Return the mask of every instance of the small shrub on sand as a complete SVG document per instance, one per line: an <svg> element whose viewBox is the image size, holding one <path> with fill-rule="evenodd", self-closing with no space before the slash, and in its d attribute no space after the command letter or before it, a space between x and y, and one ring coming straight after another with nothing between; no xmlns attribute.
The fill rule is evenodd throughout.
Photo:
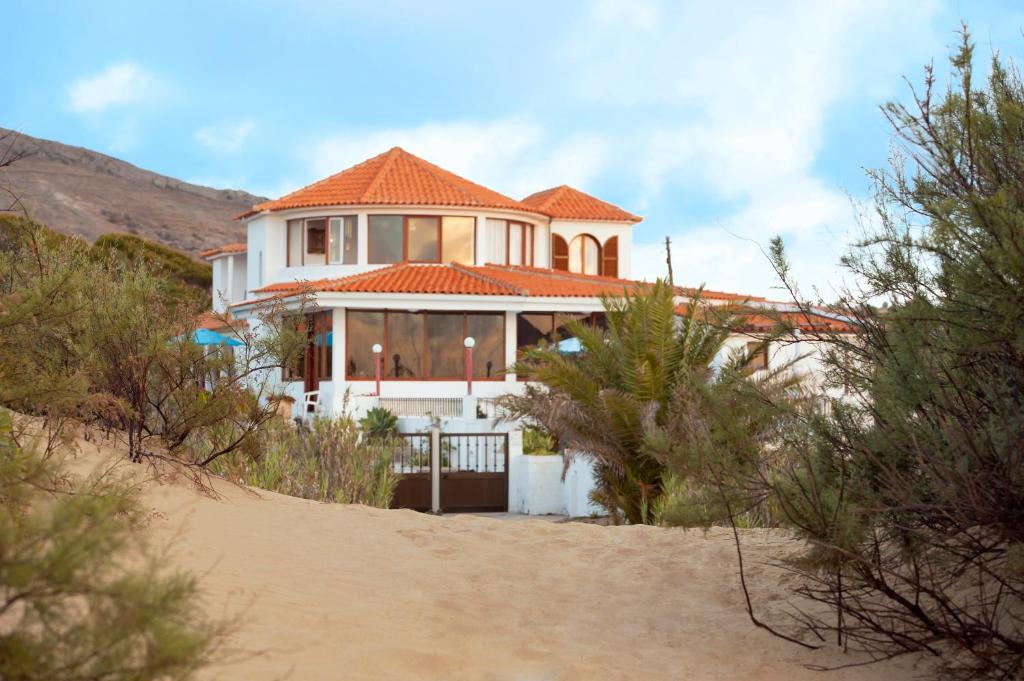
<svg viewBox="0 0 1024 681"><path fill-rule="evenodd" d="M338 418L318 417L297 427L278 422L268 425L260 441L261 451L252 457L218 460L211 469L236 482L293 496L322 501L363 504L383 508L390 506L397 479L392 467L392 442L386 438L364 438L352 417L345 416Z"/></svg>
<svg viewBox="0 0 1024 681"><path fill-rule="evenodd" d="M206 619L197 600L197 583L191 575L168 570L142 540L142 516L132 487L107 472L78 481L61 469L54 456L48 458L14 443L11 414L0 410L0 678L15 681L84 681L88 680L137 681L193 678L195 672L209 664L226 632L224 625Z"/></svg>

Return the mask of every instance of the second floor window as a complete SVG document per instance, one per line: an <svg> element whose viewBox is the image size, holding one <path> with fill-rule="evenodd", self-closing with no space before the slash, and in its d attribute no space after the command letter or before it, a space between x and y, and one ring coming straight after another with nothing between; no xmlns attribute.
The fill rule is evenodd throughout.
<svg viewBox="0 0 1024 681"><path fill-rule="evenodd" d="M488 219L487 223L489 246L486 262L503 265L534 265L534 225L529 223L492 219Z"/></svg>
<svg viewBox="0 0 1024 681"><path fill-rule="evenodd" d="M462 264L473 265L475 245L475 219L471 217L455 216L424 216L370 215L368 222L368 263L373 264L391 264L403 262L426 263L454 262Z"/></svg>
<svg viewBox="0 0 1024 681"><path fill-rule="evenodd" d="M289 220L287 224L287 258L288 266L335 264L355 264L358 245L356 216L344 216L342 217L325 217Z"/></svg>

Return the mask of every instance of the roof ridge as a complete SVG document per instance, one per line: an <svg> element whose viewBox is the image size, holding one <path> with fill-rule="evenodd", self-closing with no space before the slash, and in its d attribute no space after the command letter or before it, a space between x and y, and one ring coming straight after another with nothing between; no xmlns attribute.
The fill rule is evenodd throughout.
<svg viewBox="0 0 1024 681"><path fill-rule="evenodd" d="M367 201L373 190L382 182L384 177L394 163L395 158L399 157L399 153L404 152L400 147L396 146L383 153L385 153L387 157L374 176L373 180L369 183L360 196L361 200Z"/></svg>
<svg viewBox="0 0 1024 681"><path fill-rule="evenodd" d="M508 282L488 276L476 270L479 268L462 265L451 261L448 266L453 269L484 282L509 290L512 294L517 295L529 296L529 290L514 285Z"/></svg>

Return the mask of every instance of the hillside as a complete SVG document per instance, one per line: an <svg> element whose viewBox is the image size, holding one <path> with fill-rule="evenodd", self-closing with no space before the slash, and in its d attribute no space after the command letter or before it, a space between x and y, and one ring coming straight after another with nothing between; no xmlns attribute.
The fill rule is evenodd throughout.
<svg viewBox="0 0 1024 681"><path fill-rule="evenodd" d="M115 158L83 148L35 138L18 133L4 140L5 147L13 139L13 152L29 154L13 165L0 171L0 182L18 194L33 218L61 232L80 235L92 242L105 233L117 232L128 233L193 254L206 248L245 239L243 226L233 217L263 199L240 190L219 190L192 184L145 170ZM0 139L8 131L0 127Z"/></svg>

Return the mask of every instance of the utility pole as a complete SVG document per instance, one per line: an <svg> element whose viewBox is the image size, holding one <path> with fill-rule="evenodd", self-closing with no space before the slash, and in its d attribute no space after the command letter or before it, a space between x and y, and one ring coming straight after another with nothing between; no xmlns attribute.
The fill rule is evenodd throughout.
<svg viewBox="0 0 1024 681"><path fill-rule="evenodd" d="M671 240L667 235L665 238L666 260L668 271L668 282L670 286L674 286L673 269L671 255Z"/></svg>

